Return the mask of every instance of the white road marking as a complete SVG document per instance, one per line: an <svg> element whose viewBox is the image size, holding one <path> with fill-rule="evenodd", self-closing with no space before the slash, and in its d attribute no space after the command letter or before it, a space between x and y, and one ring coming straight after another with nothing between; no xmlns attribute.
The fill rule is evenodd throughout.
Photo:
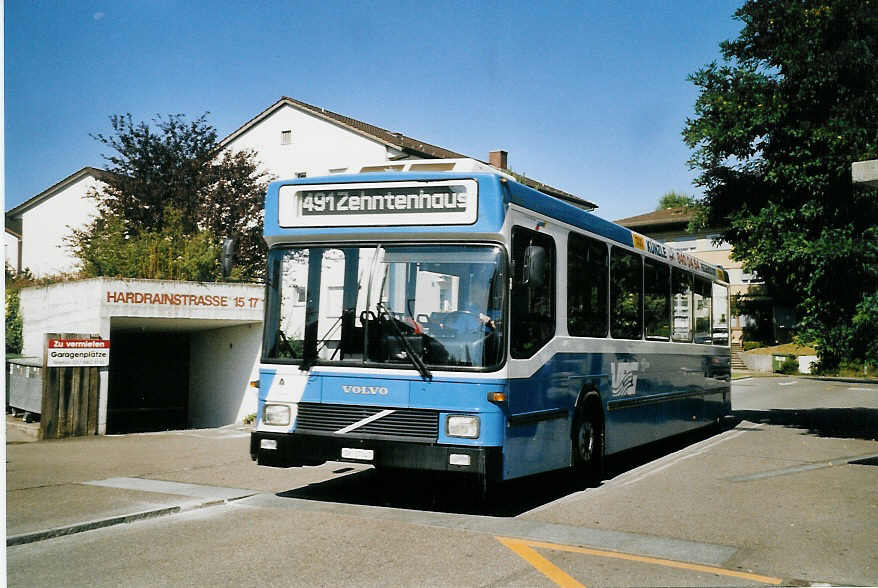
<svg viewBox="0 0 878 588"><path fill-rule="evenodd" d="M254 495L259 491L248 489L209 486L205 485L129 477L119 477L100 480L82 482L82 484L88 485L166 494L170 494L201 498L210 498L227 500L241 498Z"/></svg>
<svg viewBox="0 0 878 588"><path fill-rule="evenodd" d="M788 386L793 385L798 383L798 381L792 381L788 382L784 382L777 384L780 386Z"/></svg>
<svg viewBox="0 0 878 588"><path fill-rule="evenodd" d="M847 388L848 391L863 392L870 392L874 389L866 388L848 387L850 388Z"/></svg>
<svg viewBox="0 0 878 588"><path fill-rule="evenodd" d="M731 440L746 433L755 428L756 429L762 428L762 424L757 424L747 430L741 430L731 431L716 438L689 447L679 452L670 455L665 458L665 462L661 459L648 465L656 465L656 466L641 473L630 479L623 480L614 486L623 487L633 484L675 465L685 460L702 454L706 451L720 444ZM637 472L637 470L633 470L627 474Z"/></svg>

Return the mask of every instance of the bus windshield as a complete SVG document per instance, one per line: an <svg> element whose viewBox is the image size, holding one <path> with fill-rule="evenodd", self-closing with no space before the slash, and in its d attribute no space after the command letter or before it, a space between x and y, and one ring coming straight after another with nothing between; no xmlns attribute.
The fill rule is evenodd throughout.
<svg viewBox="0 0 878 588"><path fill-rule="evenodd" d="M330 247L274 248L269 254L269 282L263 359L268 362L300 363L304 370L316 364L379 364L416 369L426 378L430 372L426 367L488 369L501 365L505 348L503 310L505 303L506 263L501 247L490 245L431 245L377 245L365 247Z"/></svg>

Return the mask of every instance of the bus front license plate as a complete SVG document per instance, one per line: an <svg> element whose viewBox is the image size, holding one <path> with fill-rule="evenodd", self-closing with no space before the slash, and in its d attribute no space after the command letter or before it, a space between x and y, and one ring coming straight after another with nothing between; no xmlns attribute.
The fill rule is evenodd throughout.
<svg viewBox="0 0 878 588"><path fill-rule="evenodd" d="M372 461L374 458L374 451L370 449L348 448L341 448L341 458L352 459L367 461Z"/></svg>

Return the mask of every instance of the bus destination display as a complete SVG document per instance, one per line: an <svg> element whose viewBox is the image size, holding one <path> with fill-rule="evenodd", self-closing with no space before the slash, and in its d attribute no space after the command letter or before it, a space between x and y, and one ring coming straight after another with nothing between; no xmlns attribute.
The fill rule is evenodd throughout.
<svg viewBox="0 0 878 588"><path fill-rule="evenodd" d="M393 183L360 185L356 186L347 185L307 186L285 186L281 188L279 219L283 226L315 226L323 224L320 219L331 218L331 223L346 226L425 224L470 224L476 221L476 190L473 182L462 181L412 185Z"/></svg>

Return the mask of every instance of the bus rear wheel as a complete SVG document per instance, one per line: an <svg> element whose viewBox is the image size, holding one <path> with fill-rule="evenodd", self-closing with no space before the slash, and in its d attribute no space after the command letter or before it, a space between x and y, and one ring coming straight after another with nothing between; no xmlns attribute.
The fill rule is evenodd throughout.
<svg viewBox="0 0 878 588"><path fill-rule="evenodd" d="M602 461L602 454L600 421L592 410L582 406L577 412L577 416L574 424L572 440L572 449L575 474L580 482L590 484L599 481Z"/></svg>

